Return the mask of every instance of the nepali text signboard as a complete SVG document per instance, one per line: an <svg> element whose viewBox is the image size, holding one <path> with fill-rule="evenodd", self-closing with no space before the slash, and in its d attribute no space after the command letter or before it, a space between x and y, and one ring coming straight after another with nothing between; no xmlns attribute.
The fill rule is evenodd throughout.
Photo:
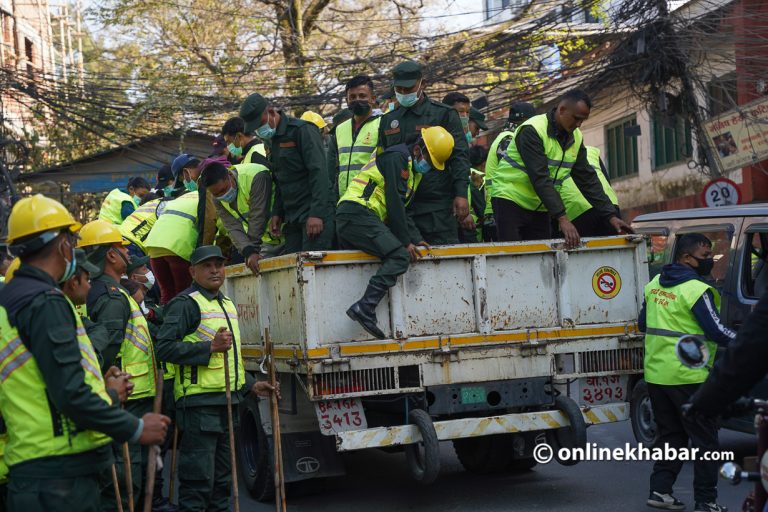
<svg viewBox="0 0 768 512"><path fill-rule="evenodd" d="M768 96L725 113L709 120L704 125L715 155L719 162L722 171L728 171L748 166L768 158Z"/></svg>

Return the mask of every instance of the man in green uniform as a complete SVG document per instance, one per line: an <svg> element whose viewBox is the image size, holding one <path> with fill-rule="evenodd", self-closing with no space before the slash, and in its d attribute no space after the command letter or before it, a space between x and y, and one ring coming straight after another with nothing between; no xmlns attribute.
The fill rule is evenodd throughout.
<svg viewBox="0 0 768 512"><path fill-rule="evenodd" d="M155 444L162 442L166 435L168 418L150 413L140 419L112 404L118 399L114 392L107 392L92 345L78 316L57 285L74 274L76 233L80 226L60 203L39 194L19 201L10 214L8 238L12 252L21 257L21 265L0 295L0 413L8 426L8 443L3 455L10 471L8 507L16 511L100 511L99 475L111 467L110 439Z"/></svg>
<svg viewBox="0 0 768 512"><path fill-rule="evenodd" d="M382 259L382 264L376 274L372 277L362 298L347 310L347 315L359 323L369 333L380 340L387 337L378 326L375 309L386 293L395 283L398 276L406 272L410 261L416 261L420 256L418 245L429 247L410 218L406 214L405 208L417 192L421 182L432 170L443 171L454 147L454 137L443 127L422 128L420 138L413 144L392 146L368 163L354 179L340 200L337 212L338 236L342 248L359 249Z"/></svg>
<svg viewBox="0 0 768 512"><path fill-rule="evenodd" d="M254 93L247 97L240 108L240 116L246 122L245 129L255 133L266 145L271 169L276 183L275 199L270 224L270 233L275 237L285 236L285 253L312 250L331 250L334 232L334 217L333 200L325 163L325 151L319 131L310 123L289 116L269 104L261 95Z"/></svg>
<svg viewBox="0 0 768 512"><path fill-rule="evenodd" d="M674 263L665 265L661 273L645 286L645 301L638 320L638 328L645 333L644 375L659 436L655 448L671 447L678 450L687 449L689 445L700 450L694 464L694 512L724 512L725 508L716 503L718 463L701 457L707 452L717 452L719 448L716 421L712 418L683 416L681 408L707 379L709 372L706 368L694 369L683 366L676 356L676 345L679 338L686 335L693 335L706 340L711 356L709 364L713 363L717 346L727 346L737 335L723 325L719 316L720 294L706 280L713 269L712 242L701 233L689 233L682 236L676 241ZM646 504L652 507L667 510L684 510L686 506L672 495L674 484L683 465L683 459L655 461L650 479L650 494Z"/></svg>
<svg viewBox="0 0 768 512"><path fill-rule="evenodd" d="M373 83L370 77L366 75L357 75L348 81L345 86L347 105L353 113L353 118L345 121L335 127L334 132L330 139L327 155L328 172L335 199L343 195L349 185L351 179L355 177L369 160L376 150L380 117L373 114L373 109L376 104Z"/></svg>
<svg viewBox="0 0 768 512"><path fill-rule="evenodd" d="M387 113L381 118L378 139L379 146L384 149L400 144L408 144L419 137L421 128L433 126L443 126L455 139L453 154L447 163L447 172L435 172L425 175L407 211L426 241L431 244L447 244L458 243L458 230L457 219L465 219L469 213L467 195L470 171L467 140L458 113L453 108L428 98L424 91L426 83L423 77L421 66L413 61L406 61L397 65L393 71L395 93L399 107L393 111Z"/></svg>
<svg viewBox="0 0 768 512"><path fill-rule="evenodd" d="M176 401L176 418L182 434L179 457L179 512L228 511L232 484L228 432L225 371L223 365L228 364L233 407L240 403L250 391L260 395L273 389L267 382L254 383L252 376L245 372L241 351L241 341L236 308L232 301L221 293L220 289L224 282L224 257L217 246L201 246L193 252L191 259L192 286L169 303L165 309L165 322L158 333L158 359L178 365L173 391ZM239 418L235 409L233 418Z"/></svg>
<svg viewBox="0 0 768 512"><path fill-rule="evenodd" d="M156 393L156 366L153 346L147 322L138 304L120 284L121 276L125 275L130 263L125 241L116 226L97 220L83 226L80 235L79 247L85 248L90 261L98 265L99 271L92 280L87 302L87 308L90 319L104 325L108 332L108 345L100 349L103 369L114 365L130 375L134 388L125 405L125 409L138 417L152 410L153 400ZM132 474L133 496L137 504L142 491L145 478L148 449L134 442L129 444L130 468ZM123 445L116 442L113 446L119 475L123 470ZM114 489L110 484L103 487L104 504L114 504ZM128 490L123 488L121 494L127 510L128 504ZM124 474L120 480L124 483Z"/></svg>
<svg viewBox="0 0 768 512"><path fill-rule="evenodd" d="M486 116L478 109L474 107L471 107L469 113L468 132L470 136L469 144L472 145L480 132L488 130L488 127L485 122Z"/></svg>

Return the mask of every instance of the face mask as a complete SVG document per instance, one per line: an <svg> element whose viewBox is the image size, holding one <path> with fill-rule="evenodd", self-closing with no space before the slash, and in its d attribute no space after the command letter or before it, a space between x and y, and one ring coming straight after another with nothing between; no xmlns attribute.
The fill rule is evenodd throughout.
<svg viewBox="0 0 768 512"><path fill-rule="evenodd" d="M262 139L267 140L271 139L274 135L277 129L271 127L269 123L269 119L270 117L268 113L267 122L263 125L258 128L256 134Z"/></svg>
<svg viewBox="0 0 768 512"><path fill-rule="evenodd" d="M354 115L359 116L363 116L367 114L371 109L370 104L366 101L352 101L349 105Z"/></svg>
<svg viewBox="0 0 768 512"><path fill-rule="evenodd" d="M217 197L217 200L223 203L230 203L237 198L237 187L231 186L227 192L221 196Z"/></svg>
<svg viewBox="0 0 768 512"><path fill-rule="evenodd" d="M155 277L152 271L150 269L145 275L146 280L147 278L147 283L142 284L147 288L147 290L151 290L152 288L155 284Z"/></svg>
<svg viewBox="0 0 768 512"><path fill-rule="evenodd" d="M187 191L194 191L198 190L197 183L193 181L189 180L184 180L184 186Z"/></svg>
<svg viewBox="0 0 768 512"><path fill-rule="evenodd" d="M140 197L135 195L131 197L136 207L137 207L140 205L141 199L139 198Z"/></svg>
<svg viewBox="0 0 768 512"><path fill-rule="evenodd" d="M231 144L228 144L227 149L231 155L237 158L241 157L242 155L242 148L238 147L236 147L233 143L229 143Z"/></svg>
<svg viewBox="0 0 768 512"><path fill-rule="evenodd" d="M692 256L698 263L698 265L695 269L698 275L702 276L706 276L710 274L713 268L714 264L714 259L710 257L711 258L699 258Z"/></svg>
<svg viewBox="0 0 768 512"><path fill-rule="evenodd" d="M463 129L466 130L468 129L469 117L464 115L460 115L460 119Z"/></svg>
<svg viewBox="0 0 768 512"><path fill-rule="evenodd" d="M421 174L425 174L431 170L431 165L427 160L422 158L415 162L413 167L415 172Z"/></svg>
<svg viewBox="0 0 768 512"><path fill-rule="evenodd" d="M408 108L416 104L419 98L419 91L411 93L405 94L397 93L396 91L396 96L397 100L402 107Z"/></svg>
<svg viewBox="0 0 768 512"><path fill-rule="evenodd" d="M388 110L386 111L390 112L395 110L396 106L394 102L390 102L392 103L388 103Z"/></svg>
<svg viewBox="0 0 768 512"><path fill-rule="evenodd" d="M467 132L465 135L468 144L470 144L473 142L474 138L470 132Z"/></svg>
<svg viewBox="0 0 768 512"><path fill-rule="evenodd" d="M59 281L59 283L64 283L74 275L76 271L75 245L72 243L71 248L70 260L67 262L67 266L64 273L62 277Z"/></svg>
<svg viewBox="0 0 768 512"><path fill-rule="evenodd" d="M162 189L163 195L165 197L171 197L173 193L174 189L175 188L171 186L167 186Z"/></svg>

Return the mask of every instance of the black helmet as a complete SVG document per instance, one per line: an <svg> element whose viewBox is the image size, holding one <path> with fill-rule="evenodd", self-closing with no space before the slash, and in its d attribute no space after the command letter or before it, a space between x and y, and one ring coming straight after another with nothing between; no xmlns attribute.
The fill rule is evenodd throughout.
<svg viewBox="0 0 768 512"><path fill-rule="evenodd" d="M536 113L535 107L531 103L525 102L516 102L509 108L508 122L517 124L521 123L534 116Z"/></svg>

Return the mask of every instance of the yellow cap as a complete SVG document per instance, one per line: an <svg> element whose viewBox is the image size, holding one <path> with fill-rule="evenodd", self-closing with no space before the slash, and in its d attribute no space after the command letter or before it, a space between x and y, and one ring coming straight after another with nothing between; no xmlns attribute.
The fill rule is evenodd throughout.
<svg viewBox="0 0 768 512"><path fill-rule="evenodd" d="M311 111L305 111L300 118L303 120L315 124L321 130L328 125L327 124L321 115L315 112Z"/></svg>
<svg viewBox="0 0 768 512"><path fill-rule="evenodd" d="M445 170L445 163L451 156L454 146L454 138L446 129L440 126L432 126L430 127L421 129L421 134L432 161L436 169L441 170Z"/></svg>
<svg viewBox="0 0 768 512"><path fill-rule="evenodd" d="M78 231L81 226L64 206L56 200L46 197L41 194L36 195L19 200L13 207L8 220L8 232L7 241L9 245L16 245L18 241L36 234L40 234L55 230L61 230L67 228L73 233Z"/></svg>
<svg viewBox="0 0 768 512"><path fill-rule="evenodd" d="M5 283L7 284L13 276L16 270L20 267L21 261L19 257L15 257L9 265L6 271L5 278Z"/></svg>
<svg viewBox="0 0 768 512"><path fill-rule="evenodd" d="M80 239L77 246L78 248L103 245L109 245L117 243L124 245L129 245L129 242L122 238L119 228L115 225L103 220L95 220L84 225L80 232Z"/></svg>

